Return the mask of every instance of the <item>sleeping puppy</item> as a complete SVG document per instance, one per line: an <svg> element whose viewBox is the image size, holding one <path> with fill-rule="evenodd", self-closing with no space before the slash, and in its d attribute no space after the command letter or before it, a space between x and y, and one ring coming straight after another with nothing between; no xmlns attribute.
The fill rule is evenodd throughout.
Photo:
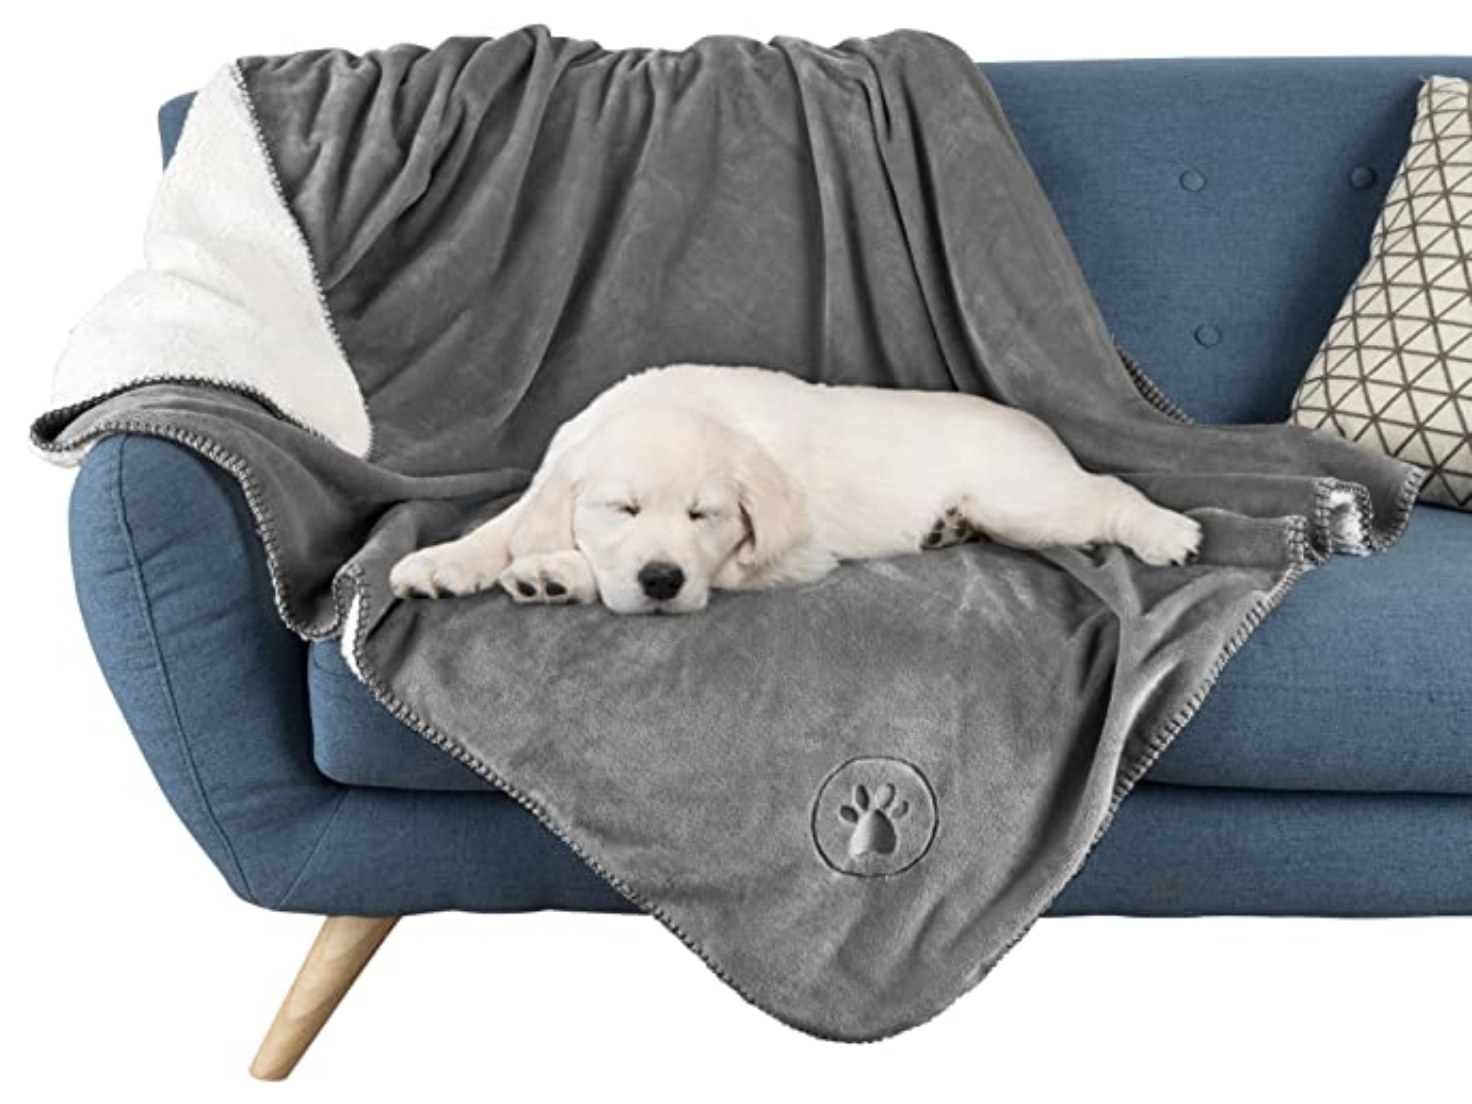
<svg viewBox="0 0 1472 1104"><path fill-rule="evenodd" d="M712 589L749 589L815 581L843 560L893 556L981 537L1023 548L1120 543L1149 565L1180 564L1193 559L1202 535L1195 520L1158 506L1119 478L1085 472L1050 428L1029 414L965 393L814 384L772 369L681 364L649 369L615 383L557 431L526 492L515 504L464 537L417 551L396 564L390 582L397 596L468 595L499 583L517 602L560 604L598 601L617 613L687 613L704 609Z"/></svg>

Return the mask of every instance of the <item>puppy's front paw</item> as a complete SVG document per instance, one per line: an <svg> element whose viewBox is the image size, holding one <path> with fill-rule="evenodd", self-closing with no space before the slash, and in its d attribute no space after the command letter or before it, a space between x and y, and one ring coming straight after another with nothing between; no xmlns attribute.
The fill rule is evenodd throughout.
<svg viewBox="0 0 1472 1104"><path fill-rule="evenodd" d="M518 603L555 604L584 604L596 601L598 594L595 580L590 567L582 553L575 550L522 556L513 561L500 575L499 583Z"/></svg>
<svg viewBox="0 0 1472 1104"><path fill-rule="evenodd" d="M416 551L398 562L390 572L390 586L397 597L427 597L432 598L469 595L493 586L505 564L504 560L489 558L458 542L450 542Z"/></svg>
<svg viewBox="0 0 1472 1104"><path fill-rule="evenodd" d="M1141 560L1150 565L1185 564L1194 561L1200 548L1203 533L1198 522L1182 514L1157 507L1139 523L1127 544Z"/></svg>

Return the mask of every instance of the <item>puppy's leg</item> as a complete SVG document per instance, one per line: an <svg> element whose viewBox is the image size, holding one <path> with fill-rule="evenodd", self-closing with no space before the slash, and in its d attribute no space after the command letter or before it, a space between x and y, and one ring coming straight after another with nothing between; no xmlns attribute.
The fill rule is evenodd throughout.
<svg viewBox="0 0 1472 1104"><path fill-rule="evenodd" d="M542 463L523 496L510 507L463 538L417 551L399 562L389 576L395 595L436 597L468 595L501 583L518 601L582 601L592 575L585 560L574 549L572 529L572 490L565 463L570 422L555 434ZM539 558L553 556L550 587L547 567ZM515 576L508 573L509 566L527 561ZM535 593L528 595L518 583L532 584ZM559 588L579 597L570 598L558 593Z"/></svg>
<svg viewBox="0 0 1472 1104"><path fill-rule="evenodd" d="M460 539L420 549L400 560L390 572L390 583L394 594L400 597L420 596L431 598L468 595L495 585L510 561L509 543L521 505L519 501Z"/></svg>
<svg viewBox="0 0 1472 1104"><path fill-rule="evenodd" d="M1156 566L1191 563L1200 549L1202 534L1200 523L1185 515L1159 506L1130 484L1111 476L1090 476L1092 485L1086 494L1097 498L1092 514L1097 531L1096 540L1118 543L1133 551L1143 562Z"/></svg>
<svg viewBox="0 0 1472 1104"><path fill-rule="evenodd" d="M1116 494L1117 502L1110 529L1112 539L1130 549L1145 563L1157 566L1169 564L1181 565L1194 562L1200 549L1202 533L1201 524L1186 515L1159 506L1129 484L1104 476L1117 485Z"/></svg>
<svg viewBox="0 0 1472 1104"><path fill-rule="evenodd" d="M773 561L756 565L744 563L734 556L730 557L717 570L710 585L715 589L732 590L755 590L775 587L800 585L817 581L825 577L835 569L839 561L832 553L811 544L805 544L789 550Z"/></svg>
<svg viewBox="0 0 1472 1104"><path fill-rule="evenodd" d="M521 603L558 604L584 604L596 601L599 595L591 567L582 553L575 549L518 555L499 576L500 584L514 600Z"/></svg>
<svg viewBox="0 0 1472 1104"><path fill-rule="evenodd" d="M560 458L545 462L523 500L526 505L511 529L508 548L509 564L499 574L499 584L516 602L559 605L594 602L600 597L591 565L576 545L573 529L574 489L565 464Z"/></svg>
<svg viewBox="0 0 1472 1104"><path fill-rule="evenodd" d="M1134 552L1141 560L1150 565L1183 564L1193 560L1201 543L1201 527L1193 518L1158 506L1130 484L1112 476L1095 475L1077 469L1065 479L1052 478L1016 483L1001 491L962 500L961 509L979 530L999 541L1026 549L1056 546L1085 547L1100 543L1119 543Z"/></svg>

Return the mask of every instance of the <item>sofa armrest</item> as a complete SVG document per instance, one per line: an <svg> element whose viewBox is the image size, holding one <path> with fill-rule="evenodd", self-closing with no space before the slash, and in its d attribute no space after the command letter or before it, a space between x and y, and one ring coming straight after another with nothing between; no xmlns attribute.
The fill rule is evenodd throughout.
<svg viewBox="0 0 1472 1104"><path fill-rule="evenodd" d="M70 499L70 544L76 590L87 633L110 688L160 785L174 808L239 896L272 908L288 898L347 790L319 774L312 757L305 643L284 627L275 609L265 561L242 494L226 473L183 447L150 437L112 436L96 444L86 456Z"/></svg>

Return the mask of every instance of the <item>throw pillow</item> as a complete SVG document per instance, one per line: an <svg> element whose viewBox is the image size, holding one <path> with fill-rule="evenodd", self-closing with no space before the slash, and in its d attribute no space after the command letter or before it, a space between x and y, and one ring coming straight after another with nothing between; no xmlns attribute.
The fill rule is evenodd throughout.
<svg viewBox="0 0 1472 1104"><path fill-rule="evenodd" d="M1347 296L1295 396L1291 420L1298 425L1327 430L1431 470L1420 497L1438 504L1472 511L1472 82L1434 75L1421 83L1410 147L1389 190L1371 241L1370 257Z"/></svg>

